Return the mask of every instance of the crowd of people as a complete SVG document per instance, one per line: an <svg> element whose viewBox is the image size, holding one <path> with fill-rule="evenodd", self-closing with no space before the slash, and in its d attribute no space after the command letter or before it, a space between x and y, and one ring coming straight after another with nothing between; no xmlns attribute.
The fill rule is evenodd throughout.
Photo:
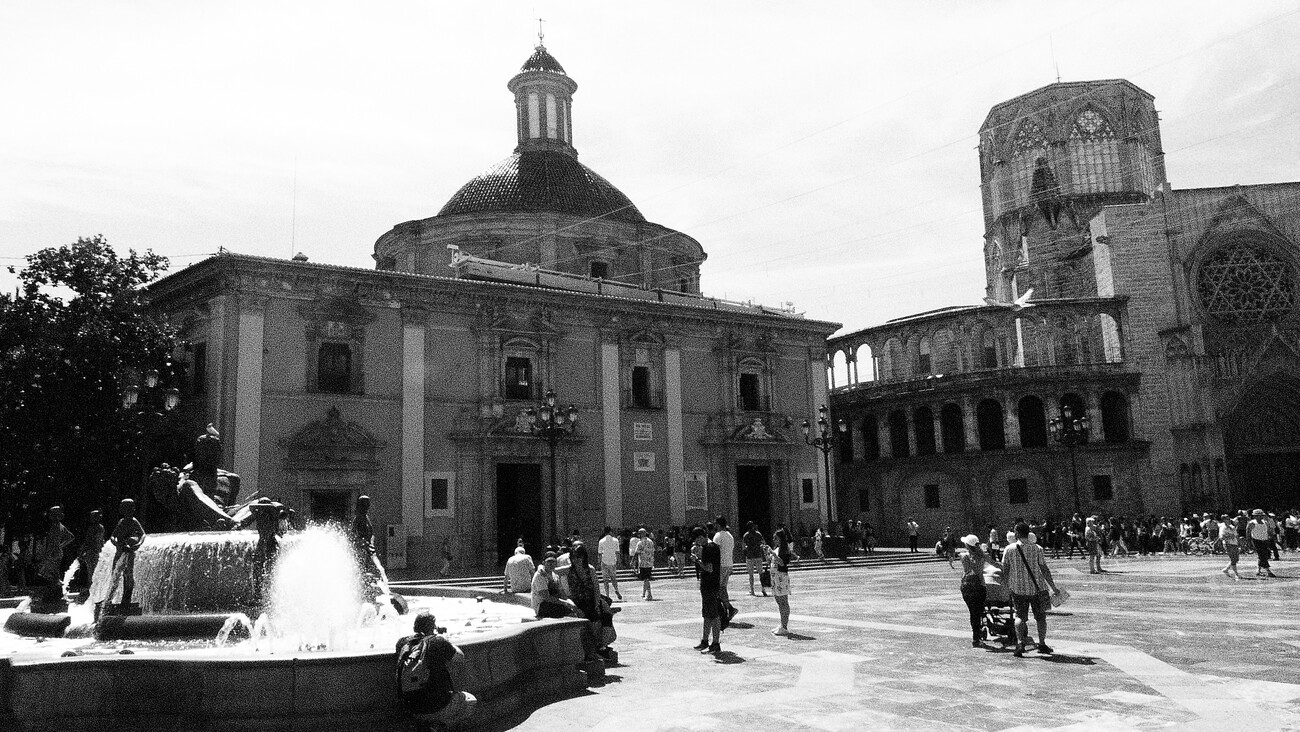
<svg viewBox="0 0 1300 732"><path fill-rule="evenodd" d="M789 635L790 565L798 559L790 532L781 525L768 541L754 523L749 521L738 545L724 515L705 525L667 528L658 536L644 525L620 532L605 526L594 552L589 551L577 531L557 544L546 547L542 561L535 565L521 538L506 564L503 583L505 592L530 593L535 614L539 618L583 617L589 621L599 655L610 656L609 644L618 636L613 627L614 603L624 601L617 573L620 569L635 569L642 601L653 602L654 569L659 558L675 577L684 577L688 561L693 568L701 596L702 636L697 651L721 654L720 635L738 611L730 599L729 582L738 547L745 561L750 595L773 596L781 622L771 632L779 637Z"/></svg>

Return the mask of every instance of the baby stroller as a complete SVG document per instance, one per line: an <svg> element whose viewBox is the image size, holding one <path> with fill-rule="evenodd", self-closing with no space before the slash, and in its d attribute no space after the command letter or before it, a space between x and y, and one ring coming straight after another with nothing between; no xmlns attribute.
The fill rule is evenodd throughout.
<svg viewBox="0 0 1300 732"><path fill-rule="evenodd" d="M998 574L994 572L988 572L985 577L986 595L982 634L985 640L993 641L996 637L1004 646L1015 643L1016 636L1014 612L1010 592L1005 585L1000 584Z"/></svg>

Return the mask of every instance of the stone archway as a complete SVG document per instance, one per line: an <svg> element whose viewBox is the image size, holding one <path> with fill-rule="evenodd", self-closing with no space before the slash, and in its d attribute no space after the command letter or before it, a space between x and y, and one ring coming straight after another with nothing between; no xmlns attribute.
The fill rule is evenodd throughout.
<svg viewBox="0 0 1300 732"><path fill-rule="evenodd" d="M1235 508L1252 508L1259 507L1280 509L1300 506L1300 380L1288 374L1277 373L1261 379L1245 394L1225 425L1225 453L1232 493L1232 502Z"/></svg>

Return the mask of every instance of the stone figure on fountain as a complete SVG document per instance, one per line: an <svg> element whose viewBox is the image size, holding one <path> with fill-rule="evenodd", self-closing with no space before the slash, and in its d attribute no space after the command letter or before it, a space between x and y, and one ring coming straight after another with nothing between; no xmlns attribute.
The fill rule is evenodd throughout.
<svg viewBox="0 0 1300 732"><path fill-rule="evenodd" d="M96 606L96 621L103 610L109 614L140 615L139 605L131 602L134 589L134 570L135 554L143 543L146 536L144 528L135 517L136 504L134 500L128 498L121 501L119 505L119 520L109 539L116 549L112 568L111 581L103 601L108 607ZM113 606L112 599L120 583L123 593L121 602Z"/></svg>
<svg viewBox="0 0 1300 732"><path fill-rule="evenodd" d="M222 450L219 432L209 423L204 433L196 439L193 462L181 471L165 463L153 470L147 482L147 496L149 501L144 515L151 530L164 532L227 529L234 525L229 513L239 494L240 480L238 475L219 468Z"/></svg>
<svg viewBox="0 0 1300 732"><path fill-rule="evenodd" d="M374 541L374 530L369 514L371 500L369 496L363 495L357 499L351 533L354 550L360 565L363 587L363 595L366 601L373 602L378 596L389 593L386 573L377 556Z"/></svg>
<svg viewBox="0 0 1300 732"><path fill-rule="evenodd" d="M279 538L284 532L282 520L287 517L287 508L282 504L265 496L247 505L258 532L258 544L254 556L254 589L259 600L264 600L263 589L267 575L270 573L279 550Z"/></svg>

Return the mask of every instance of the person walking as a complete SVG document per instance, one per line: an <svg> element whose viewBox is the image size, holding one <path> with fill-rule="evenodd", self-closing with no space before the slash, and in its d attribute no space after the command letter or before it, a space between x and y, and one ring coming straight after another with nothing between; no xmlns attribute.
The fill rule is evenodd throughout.
<svg viewBox="0 0 1300 732"><path fill-rule="evenodd" d="M746 565L751 596L755 596L755 574L762 571L764 560L764 538L754 522L750 521L746 526L747 530L742 537L743 549ZM760 586L763 596L767 595L766 588L762 587L760 581Z"/></svg>
<svg viewBox="0 0 1300 732"><path fill-rule="evenodd" d="M919 524L911 517L909 517L906 524L906 528L908 533L909 549L910 553L918 553L919 531Z"/></svg>
<svg viewBox="0 0 1300 732"><path fill-rule="evenodd" d="M1028 634L1028 614L1032 611L1036 625L1038 642L1037 651L1042 654L1052 654L1054 650L1046 644L1047 625L1046 610L1049 603L1049 594L1059 594L1047 563L1042 547L1028 541L1029 526L1023 522L1016 525L1015 530L1018 543L1014 548L1010 547L1005 551L1002 563L1002 575L1010 592L1016 619L1017 641L1013 656L1023 657Z"/></svg>
<svg viewBox="0 0 1300 732"><path fill-rule="evenodd" d="M1230 563L1221 570L1225 576L1231 576L1236 580L1241 580L1237 567L1240 554L1239 539L1236 529L1235 522L1232 517L1225 513L1221 517L1221 521L1219 525L1219 539Z"/></svg>
<svg viewBox="0 0 1300 732"><path fill-rule="evenodd" d="M612 581L615 598L621 601L622 597L619 589L617 575L619 548L619 540L614 534L612 527L605 525L603 536L598 542L597 549L601 566L601 575L602 587L605 595L609 596L610 585Z"/></svg>
<svg viewBox="0 0 1300 732"><path fill-rule="evenodd" d="M722 561L720 549L714 541L710 540L706 532L702 527L696 526L692 531L693 548L692 555L699 578L699 589L701 598L702 632L701 640L694 648L699 651L717 654L721 652L720 643L721 630L719 588L719 572Z"/></svg>
<svg viewBox="0 0 1300 732"><path fill-rule="evenodd" d="M1101 566L1101 536L1102 532L1098 529L1095 516L1089 516L1086 520L1084 532L1084 540L1089 562L1089 574L1097 574L1105 572Z"/></svg>
<svg viewBox="0 0 1300 732"><path fill-rule="evenodd" d="M1254 509L1251 520L1247 523L1247 533L1252 541L1258 556L1258 562L1257 577L1265 577L1274 578L1277 576L1271 570L1269 560L1271 552L1270 546L1271 538L1265 512L1261 509Z"/></svg>
<svg viewBox="0 0 1300 732"><path fill-rule="evenodd" d="M763 547L767 554L772 582L773 596L778 608L780 619L780 625L772 631L774 636L790 636L788 625L790 613L788 598L790 594L789 563L795 558L790 546L790 540L784 529L778 529L773 536L773 548Z"/></svg>
<svg viewBox="0 0 1300 732"><path fill-rule="evenodd" d="M651 586L653 575L655 544L648 531L645 527L639 527L635 538L631 541L630 550L631 554L635 559L639 578L643 584L643 599L647 601L653 601Z"/></svg>
<svg viewBox="0 0 1300 732"><path fill-rule="evenodd" d="M716 517L716 532L713 537L713 542L718 545L721 556L721 563L719 571L719 598L726 607L730 617L734 616L738 610L730 603L727 584L732 571L734 560L734 538L728 528L727 518L720 515Z"/></svg>
<svg viewBox="0 0 1300 732"><path fill-rule="evenodd" d="M987 589L984 576L984 565L993 563L981 548L977 536L971 533L960 540L966 548L960 554L963 574L960 586L961 595L968 608L970 623L972 631L972 647L980 647L982 643L982 624L987 596Z"/></svg>

